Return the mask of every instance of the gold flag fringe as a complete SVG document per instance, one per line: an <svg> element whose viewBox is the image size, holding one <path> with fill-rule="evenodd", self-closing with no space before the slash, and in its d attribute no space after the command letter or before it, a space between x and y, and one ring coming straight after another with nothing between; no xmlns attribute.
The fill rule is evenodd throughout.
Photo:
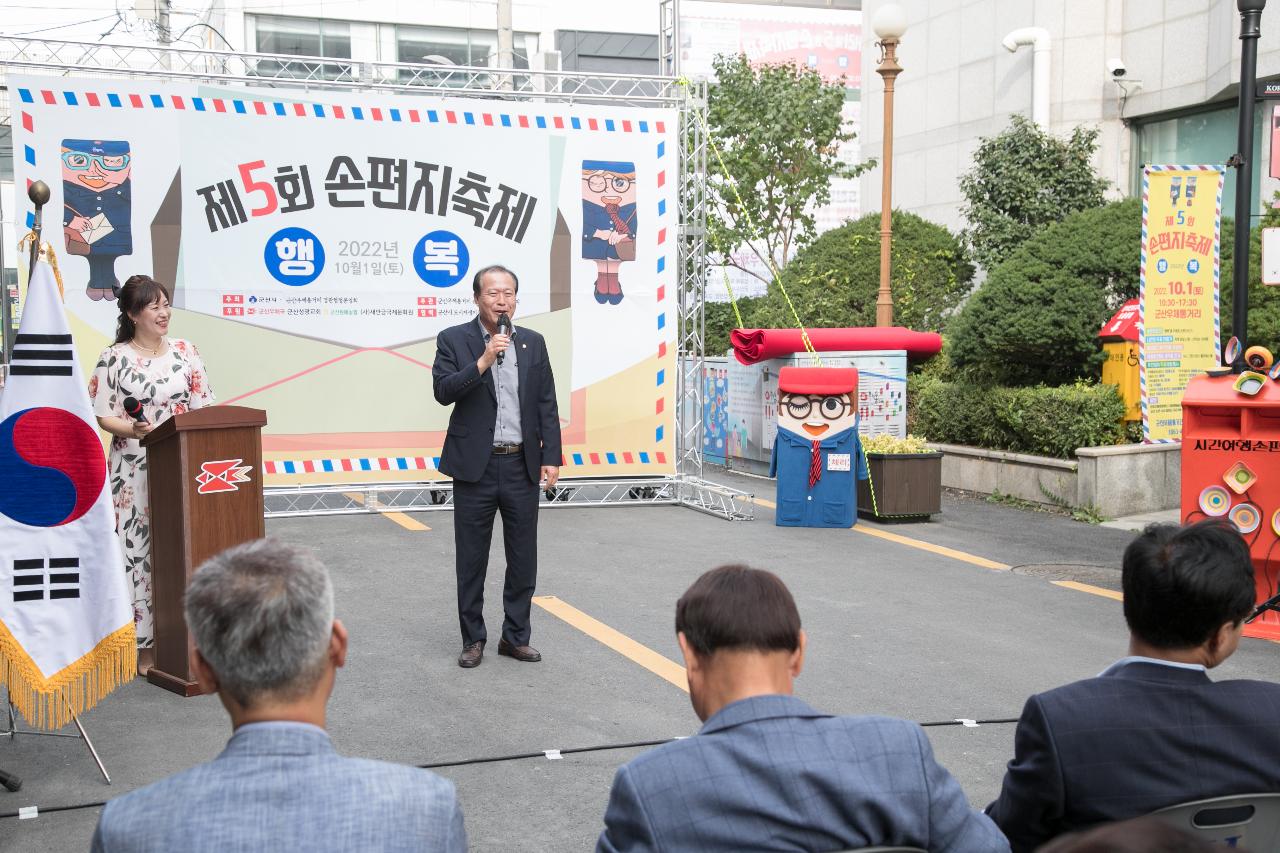
<svg viewBox="0 0 1280 853"><path fill-rule="evenodd" d="M43 241L39 253L39 257L47 262L52 268L62 301L65 302L65 289L62 276L59 268L55 251L51 243ZM32 230L17 243L21 259L29 257L29 247L35 239L35 234ZM28 282L32 271L28 270Z"/></svg>
<svg viewBox="0 0 1280 853"><path fill-rule="evenodd" d="M0 685L7 685L10 700L29 725L39 729L56 730L70 723L73 718L91 709L117 687L129 682L136 674L137 658L135 627L132 621L105 637L90 652L47 679L43 677L31 657L0 620Z"/></svg>

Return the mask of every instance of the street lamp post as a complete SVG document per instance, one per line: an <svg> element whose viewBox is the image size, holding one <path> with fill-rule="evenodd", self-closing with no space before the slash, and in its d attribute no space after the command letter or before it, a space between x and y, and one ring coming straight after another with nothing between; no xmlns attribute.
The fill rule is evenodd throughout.
<svg viewBox="0 0 1280 853"><path fill-rule="evenodd" d="M1243 350L1248 347L1247 329L1249 266L1249 244L1251 229L1253 161L1253 124L1255 97L1257 46L1260 35L1260 18L1267 0L1236 0L1241 19L1241 58L1238 103L1238 153L1229 161L1236 167L1235 230L1233 284L1232 334L1241 342L1241 354L1232 365L1237 374L1244 369Z"/></svg>
<svg viewBox="0 0 1280 853"><path fill-rule="evenodd" d="M905 11L896 3L886 3L877 9L872 19L872 27L880 41L876 42L882 53L876 70L884 82L883 151L882 175L880 280L876 304L876 326L885 327L893 325L893 305L890 281L891 267L892 209L893 101L895 79L902 69L897 61L896 50L900 40L907 28Z"/></svg>

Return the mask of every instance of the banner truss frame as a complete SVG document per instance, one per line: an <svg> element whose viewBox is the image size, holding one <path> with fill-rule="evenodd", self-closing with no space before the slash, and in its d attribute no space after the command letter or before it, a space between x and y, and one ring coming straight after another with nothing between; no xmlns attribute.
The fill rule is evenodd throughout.
<svg viewBox="0 0 1280 853"><path fill-rule="evenodd" d="M210 83L324 91L351 91L518 100L570 104L585 103L677 109L680 117L679 147L676 325L675 474L644 478L567 478L547 494L543 506L682 505L734 521L754 518L753 495L704 479L703 436L706 249L707 82L674 77L372 61L142 45L107 44L0 36L0 73L16 72L57 76L78 75L134 79L193 80ZM428 481L413 483L355 483L344 485L271 487L264 490L268 517L397 511L422 511L451 508L451 482ZM0 127L13 125L8 87L0 95Z"/></svg>

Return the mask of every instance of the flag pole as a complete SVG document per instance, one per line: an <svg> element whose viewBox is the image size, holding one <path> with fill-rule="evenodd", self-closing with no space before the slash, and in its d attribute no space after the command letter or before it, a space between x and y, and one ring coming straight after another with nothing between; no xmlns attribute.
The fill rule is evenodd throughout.
<svg viewBox="0 0 1280 853"><path fill-rule="evenodd" d="M28 188L28 196L35 206L32 232L34 238L30 247L28 274L28 292L33 279L41 245L43 208L50 198L50 191L46 182L37 180ZM67 707L78 734L32 730L21 734L35 736L76 737L83 741L97 766L106 784L111 785L111 779L103 762L82 724L64 694L58 694ZM15 739L19 733L17 726L12 697L10 693L8 713L8 728L0 731L0 736ZM21 781L16 777L12 777L17 786L21 788ZM9 329L4 329L6 336Z"/></svg>
<svg viewBox="0 0 1280 853"><path fill-rule="evenodd" d="M37 180L28 188L28 196L35 206L33 229L34 239L30 248L30 255L28 271L28 283L29 283L39 256L43 225L42 220L44 205L50 200L50 189L44 181Z"/></svg>

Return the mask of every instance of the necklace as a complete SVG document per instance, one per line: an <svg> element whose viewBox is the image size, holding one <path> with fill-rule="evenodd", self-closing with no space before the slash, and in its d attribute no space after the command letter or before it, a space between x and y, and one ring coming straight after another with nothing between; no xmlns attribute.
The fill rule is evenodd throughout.
<svg viewBox="0 0 1280 853"><path fill-rule="evenodd" d="M158 345L154 348L147 347L143 346L137 342L136 338L132 338L129 342L132 347L139 352L153 356L158 356L164 345L164 339L162 336Z"/></svg>

